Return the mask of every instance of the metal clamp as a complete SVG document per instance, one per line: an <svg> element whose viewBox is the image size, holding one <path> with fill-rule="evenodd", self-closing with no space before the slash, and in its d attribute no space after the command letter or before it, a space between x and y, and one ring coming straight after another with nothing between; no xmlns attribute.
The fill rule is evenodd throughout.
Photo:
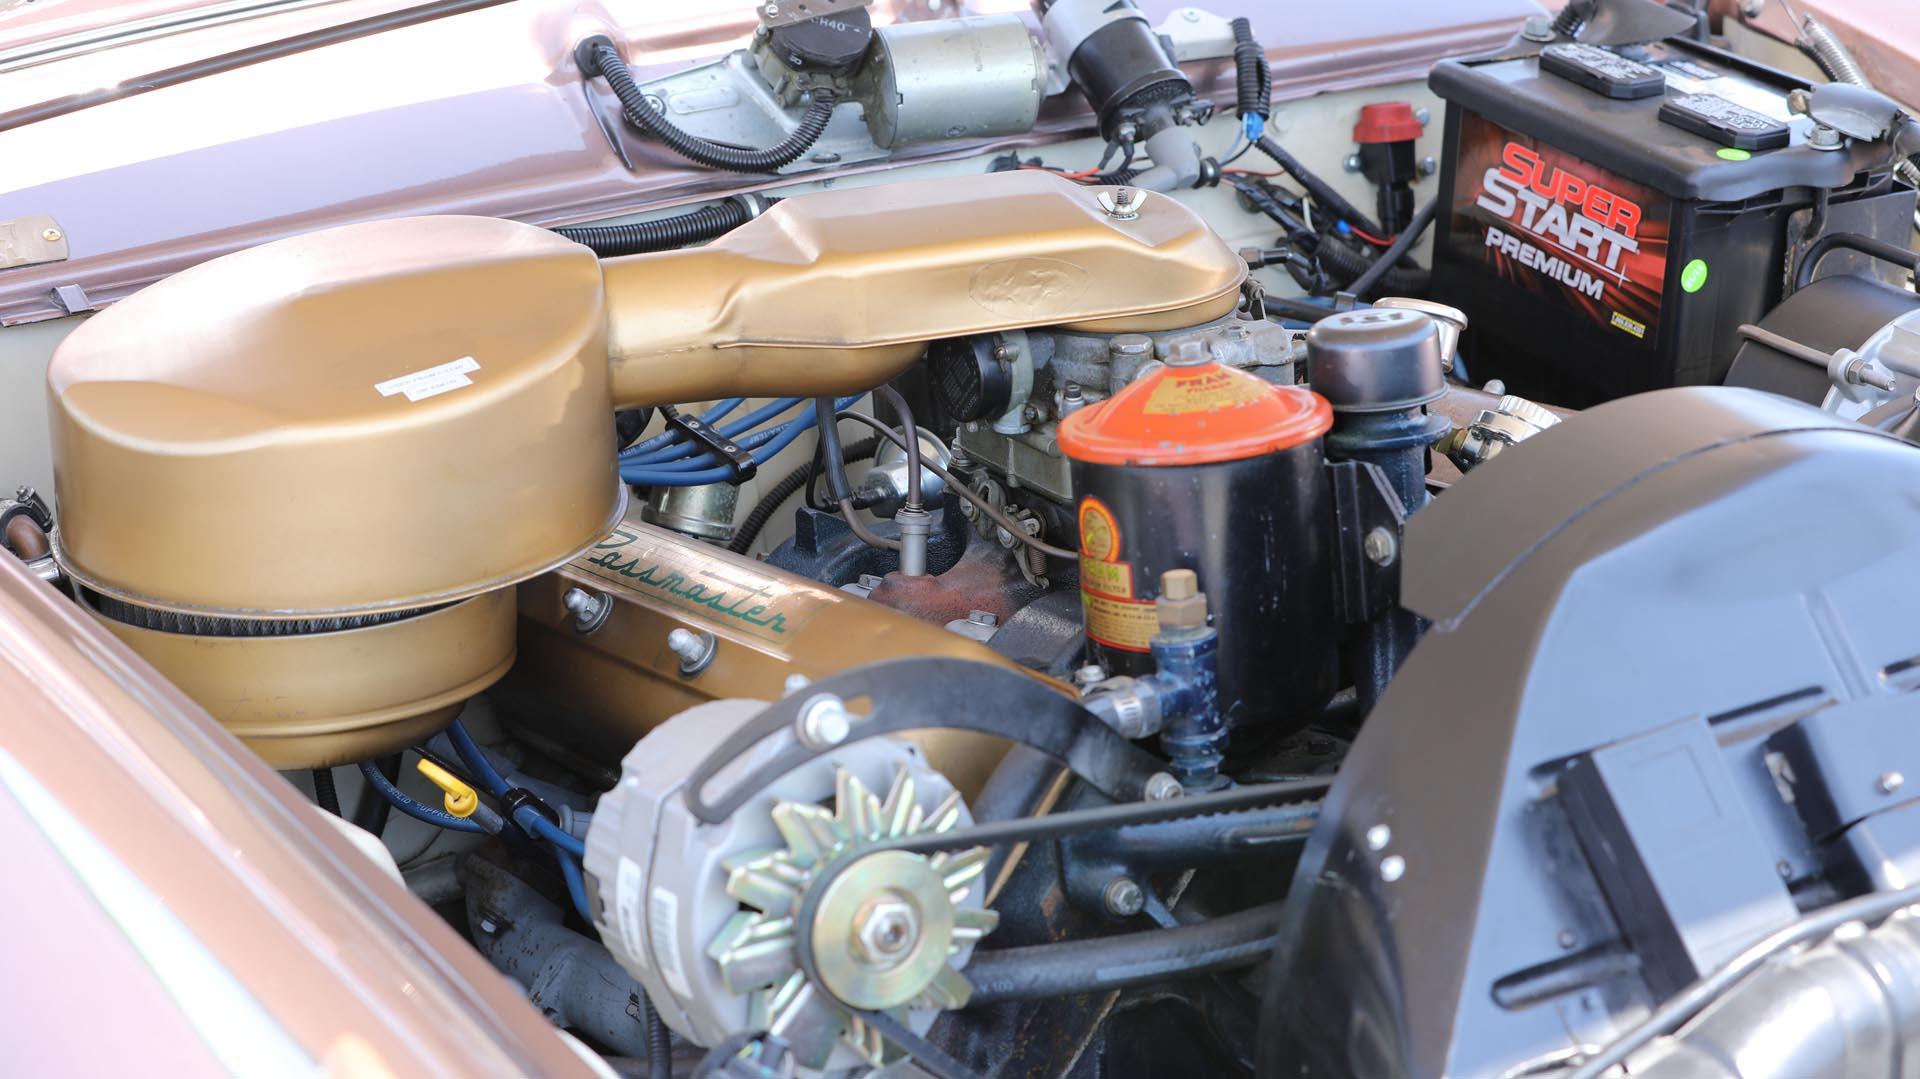
<svg viewBox="0 0 1920 1079"><path fill-rule="evenodd" d="M731 472L731 482L740 483L756 475L758 465L751 453L713 427L694 417L685 416L672 406L661 406L660 413L670 427L681 432L724 461Z"/></svg>

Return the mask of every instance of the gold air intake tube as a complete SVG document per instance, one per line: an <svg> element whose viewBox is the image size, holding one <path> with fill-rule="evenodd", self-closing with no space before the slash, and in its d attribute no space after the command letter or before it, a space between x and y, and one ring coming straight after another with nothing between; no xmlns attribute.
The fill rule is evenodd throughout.
<svg viewBox="0 0 1920 1079"><path fill-rule="evenodd" d="M800 195L703 248L608 260L541 228L497 219L453 216L373 221L294 237L200 264L125 299L77 328L56 351L48 377L59 520L55 557L107 625L280 768L363 760L421 740L513 661L511 585L561 565L608 534L624 511L609 416L613 408L738 396L842 395L875 387L912 365L930 340L1029 326L1169 329L1217 318L1234 307L1245 266L1193 213L1167 197L1148 197L1127 220L1108 215L1092 190L1034 170Z"/></svg>

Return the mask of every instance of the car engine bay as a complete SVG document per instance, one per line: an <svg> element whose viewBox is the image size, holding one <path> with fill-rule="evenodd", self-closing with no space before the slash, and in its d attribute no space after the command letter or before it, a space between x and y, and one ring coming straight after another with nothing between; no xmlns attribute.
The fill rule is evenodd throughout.
<svg viewBox="0 0 1920 1079"><path fill-rule="evenodd" d="M1716 7L1604 0L1488 15L1494 34L1401 78L1277 72L1287 20L1092 0L911 16L870 0L766 0L725 50L635 39L603 11L557 7L538 78L593 121L581 137L614 170L664 185L571 216L384 203L255 238L161 269L145 254L82 281L83 216L9 214L0 274L42 274L0 300L0 360L38 349L17 491L0 501L1 561L102 637L96 650L183 693L455 932L605 1076L1269 1076L1772 1077L1907 1075L1920 1048L1920 631L1914 629L1920 490L1920 123L1812 13L1770 38ZM368 17L414 34L489 5L444 3ZM95 106L53 97L0 117L5 136ZM351 37L339 30L235 61L232 70ZM159 101L171 75L105 92Z"/></svg>

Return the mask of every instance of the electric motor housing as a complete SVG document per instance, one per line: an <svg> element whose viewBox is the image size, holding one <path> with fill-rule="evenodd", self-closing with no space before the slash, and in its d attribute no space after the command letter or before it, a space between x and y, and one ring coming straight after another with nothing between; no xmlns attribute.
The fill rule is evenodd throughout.
<svg viewBox="0 0 1920 1079"><path fill-rule="evenodd" d="M1047 10L1043 20L1055 57L1064 57L1066 70L1096 113L1102 137L1113 141L1122 122L1157 105L1175 106L1193 101L1193 85L1170 56L1143 13L1129 0L1057 0Z"/></svg>

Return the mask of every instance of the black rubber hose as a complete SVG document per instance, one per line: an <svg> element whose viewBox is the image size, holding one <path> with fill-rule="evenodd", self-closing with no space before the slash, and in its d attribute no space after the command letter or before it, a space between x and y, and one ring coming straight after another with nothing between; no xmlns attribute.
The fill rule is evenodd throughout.
<svg viewBox="0 0 1920 1079"><path fill-rule="evenodd" d="M370 784L366 784L362 788L352 820L355 825L377 836L382 835L390 818L392 803ZM402 759L398 753L377 759L373 764L389 782L397 785Z"/></svg>
<svg viewBox="0 0 1920 1079"><path fill-rule="evenodd" d="M923 508L922 460L921 447L915 422L907 403L900 393L890 385L882 384L873 391L875 396L887 402L893 411L906 441L905 452L908 470L905 506L915 509Z"/></svg>
<svg viewBox="0 0 1920 1079"><path fill-rule="evenodd" d="M649 1079L671 1079L672 1069L670 1034L647 995L642 991L640 995L643 1009L643 1023L648 1052L647 1062Z"/></svg>
<svg viewBox="0 0 1920 1079"><path fill-rule="evenodd" d="M1255 143L1256 147L1294 178L1312 198L1355 227L1377 236L1384 235L1381 227L1290 154L1287 150L1269 136L1263 135Z"/></svg>
<svg viewBox="0 0 1920 1079"><path fill-rule="evenodd" d="M830 396L814 399L820 451L827 473L830 501L837 504L850 501L853 494L847 475L844 456L836 421L836 400Z"/></svg>
<svg viewBox="0 0 1920 1079"><path fill-rule="evenodd" d="M729 200L681 215L634 223L604 226L557 226L553 232L590 248L602 258L674 249L713 239L738 227L752 218L752 212L738 201Z"/></svg>
<svg viewBox="0 0 1920 1079"><path fill-rule="evenodd" d="M1417 210L1407 226L1393 242L1381 252L1370 267L1348 285L1346 291L1363 298L1407 253L1416 244L1435 216L1438 198L1429 200Z"/></svg>
<svg viewBox="0 0 1920 1079"><path fill-rule="evenodd" d="M1342 285L1357 280L1371 268L1375 261L1362 254L1330 238L1323 239L1315 249L1314 254L1323 268L1329 271L1336 282Z"/></svg>
<svg viewBox="0 0 1920 1079"><path fill-rule="evenodd" d="M976 951L964 969L973 989L967 1007L1004 1001L1055 997L1105 991L1246 965L1268 956L1284 903L1275 902L1188 926L1116 936L992 951Z"/></svg>
<svg viewBox="0 0 1920 1079"><path fill-rule="evenodd" d="M1251 114L1265 117L1270 114L1271 85L1269 68L1265 52L1253 36L1249 18L1237 17L1230 22L1235 40L1234 54L1236 73L1237 115L1244 117Z"/></svg>
<svg viewBox="0 0 1920 1079"><path fill-rule="evenodd" d="M714 168L738 172L771 172L795 161L817 142L826 127L836 103L836 94L829 88L815 88L809 96L809 102L796 129L775 146L761 150L748 150L718 144L683 132L656 110L633 80L629 68L610 38L597 34L580 42L575 54L584 75L604 77L619 100L629 123L687 159Z"/></svg>
<svg viewBox="0 0 1920 1079"><path fill-rule="evenodd" d="M1920 275L1920 252L1855 233L1839 232L1823 235L1810 246L1801 258L1794 277L1794 292L1811 285L1820 260L1837 248L1844 248L1866 254L1877 259L1905 267Z"/></svg>
<svg viewBox="0 0 1920 1079"><path fill-rule="evenodd" d="M728 548L731 552L744 554L751 548L752 544L781 505L804 485L814 473L814 462L796 468L768 489L742 522ZM844 446L845 461L857 460L872 453L879 443L877 437L870 437Z"/></svg>
<svg viewBox="0 0 1920 1079"><path fill-rule="evenodd" d="M337 817L343 816L331 768L314 768L311 773L316 803L323 809Z"/></svg>
<svg viewBox="0 0 1920 1079"><path fill-rule="evenodd" d="M1263 300L1270 319L1277 315L1286 320L1315 323L1340 311L1335 307L1313 304L1293 298L1268 295Z"/></svg>

